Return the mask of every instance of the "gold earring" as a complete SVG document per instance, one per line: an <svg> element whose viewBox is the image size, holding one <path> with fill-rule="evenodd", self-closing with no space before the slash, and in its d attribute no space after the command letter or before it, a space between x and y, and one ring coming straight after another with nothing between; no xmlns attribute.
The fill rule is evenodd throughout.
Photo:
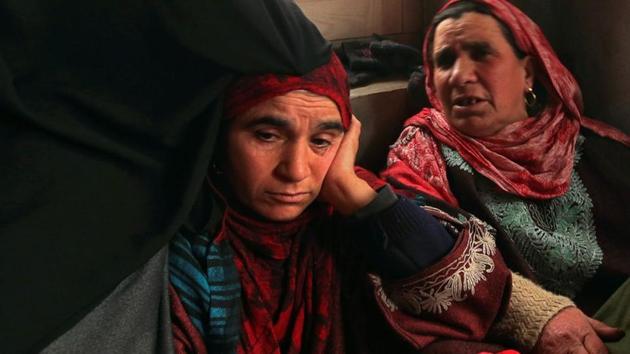
<svg viewBox="0 0 630 354"><path fill-rule="evenodd" d="M537 97L532 88L530 86L525 93L524 98L525 96L525 102L527 107L529 108L533 108L536 106L537 102Z"/></svg>

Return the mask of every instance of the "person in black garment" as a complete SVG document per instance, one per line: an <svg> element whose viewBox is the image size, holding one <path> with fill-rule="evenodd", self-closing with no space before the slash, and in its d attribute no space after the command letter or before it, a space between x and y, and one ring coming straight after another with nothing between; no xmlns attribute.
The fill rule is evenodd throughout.
<svg viewBox="0 0 630 354"><path fill-rule="evenodd" d="M69 348L137 352L169 351L161 345L159 310L161 294L133 287L139 277L158 279L153 268L171 237L184 225L195 229L194 216L213 208L207 200L197 199L213 150L223 90L235 73L304 73L328 60L331 46L290 0L153 2L129 1L123 6L107 1L66 1L54 3L38 0L27 0L0 4L0 110L0 249L4 251L0 261L0 339L2 352L20 353ZM128 317L120 318L110 311L115 308ZM146 294L153 295L140 302L131 300Z"/></svg>

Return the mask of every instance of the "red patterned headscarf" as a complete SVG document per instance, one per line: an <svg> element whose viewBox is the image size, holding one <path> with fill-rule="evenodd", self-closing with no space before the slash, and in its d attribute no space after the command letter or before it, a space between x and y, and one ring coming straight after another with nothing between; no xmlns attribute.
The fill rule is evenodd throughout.
<svg viewBox="0 0 630 354"><path fill-rule="evenodd" d="M331 99L338 107L344 127L348 128L352 117L349 99L349 88L347 82L347 73L337 56L333 53L328 63L302 76L298 76L267 74L242 77L229 87L224 105L224 115L228 118L232 118L245 112L260 103L280 95L297 90L305 90Z"/></svg>
<svg viewBox="0 0 630 354"><path fill-rule="evenodd" d="M630 145L630 137L603 123L582 116L582 98L580 88L572 75L560 61L539 27L525 14L505 0L476 0L488 8L492 14L502 21L513 34L518 48L532 59L536 73L536 79L548 92L548 103L540 114L512 124L493 136L484 138L475 138L462 134L450 125L444 114L433 84L433 69L430 64L429 37L435 29L430 28L424 41L423 52L426 77L426 91L433 108L424 110L407 120L405 127L417 126L427 130L434 138L456 150L475 170L492 181L504 191L527 198L546 199L562 195L567 191L572 173L576 142L581 125L601 135ZM403 183L411 185L456 205L457 201L450 190L443 161L435 161L435 156L441 155L437 146L426 134L419 134L414 142L416 159L412 166L419 171L408 171L409 163L397 163L409 156L396 156L400 151L392 150L389 157L392 163L384 173L383 177L393 177ZM461 0L450 0L437 13L442 11ZM417 181L416 175L422 176L423 181Z"/></svg>

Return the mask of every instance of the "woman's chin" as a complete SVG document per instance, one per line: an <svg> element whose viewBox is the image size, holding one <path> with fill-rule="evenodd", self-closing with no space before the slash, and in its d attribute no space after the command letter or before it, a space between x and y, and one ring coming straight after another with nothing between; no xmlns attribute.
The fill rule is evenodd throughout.
<svg viewBox="0 0 630 354"><path fill-rule="evenodd" d="M292 205L290 206L286 206L265 208L257 211L258 214L265 219L275 222L288 222L294 220L300 216L304 212L305 208L299 205Z"/></svg>
<svg viewBox="0 0 630 354"><path fill-rule="evenodd" d="M464 135L477 138L482 138L491 136L501 129L501 127L490 125L482 118L478 117L469 117L465 119L454 119L456 120L449 119L450 124L459 132Z"/></svg>
<svg viewBox="0 0 630 354"><path fill-rule="evenodd" d="M529 117L523 108L522 112L514 112L510 114L501 114L491 111L475 112L477 111L467 111L467 115L455 110L452 110L446 114L447 120L451 126L464 135L476 138L487 138L501 133L507 127L517 122L527 119Z"/></svg>

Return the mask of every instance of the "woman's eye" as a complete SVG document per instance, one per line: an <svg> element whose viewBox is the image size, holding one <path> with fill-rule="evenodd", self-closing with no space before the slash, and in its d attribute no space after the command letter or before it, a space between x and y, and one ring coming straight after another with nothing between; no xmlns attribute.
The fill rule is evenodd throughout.
<svg viewBox="0 0 630 354"><path fill-rule="evenodd" d="M487 57L493 53L493 49L490 45L485 43L481 43L472 47L471 50L470 55L472 59L477 61L481 61L487 58Z"/></svg>
<svg viewBox="0 0 630 354"><path fill-rule="evenodd" d="M272 142L277 140L280 138L275 134L270 132L264 131L256 131L255 134L256 138L264 142Z"/></svg>
<svg viewBox="0 0 630 354"><path fill-rule="evenodd" d="M331 145L331 141L321 138L316 138L312 139L312 144L316 146L318 148L326 148L330 146Z"/></svg>
<svg viewBox="0 0 630 354"><path fill-rule="evenodd" d="M490 53L490 51L483 49L478 49L480 50L476 50L471 53L471 56L473 60L480 61L486 58Z"/></svg>
<svg viewBox="0 0 630 354"><path fill-rule="evenodd" d="M445 51L438 54L435 59L435 63L437 67L444 69L448 68L452 66L455 60L455 54L449 51Z"/></svg>

